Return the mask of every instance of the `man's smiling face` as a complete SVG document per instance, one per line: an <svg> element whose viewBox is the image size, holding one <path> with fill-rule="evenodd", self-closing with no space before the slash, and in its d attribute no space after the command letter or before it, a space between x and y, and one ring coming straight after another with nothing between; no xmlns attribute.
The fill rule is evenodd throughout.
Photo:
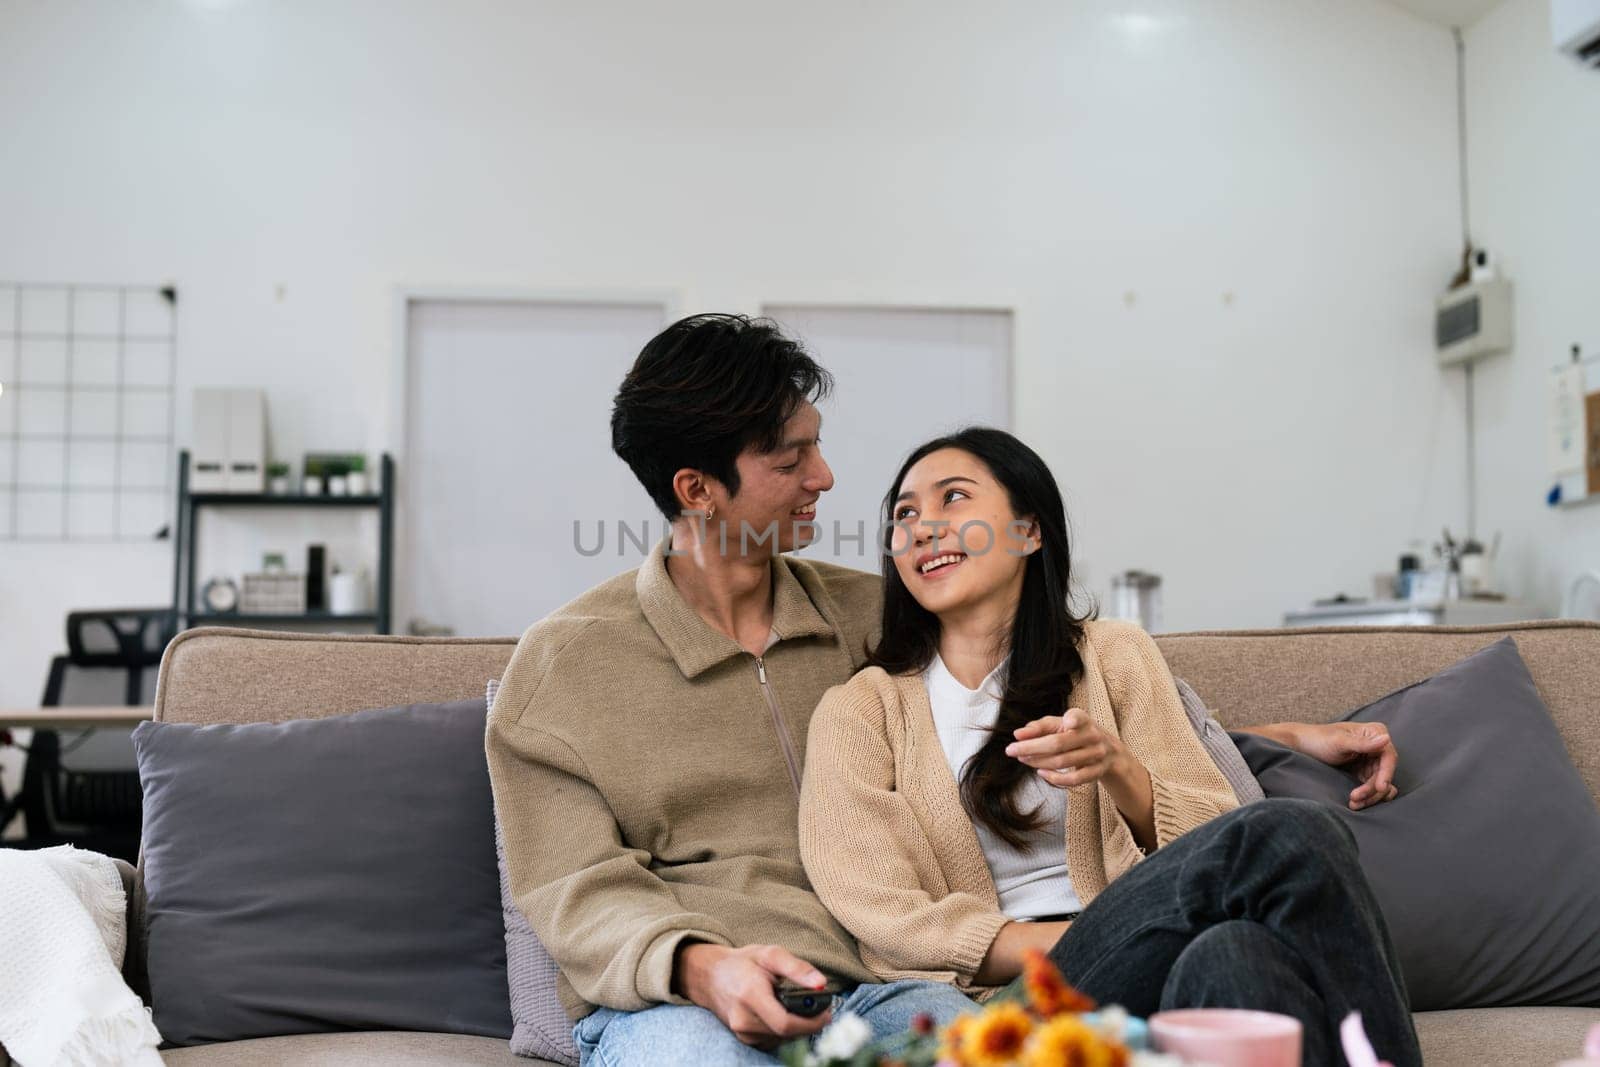
<svg viewBox="0 0 1600 1067"><path fill-rule="evenodd" d="M821 415L813 403L803 401L784 425L777 449L766 453L748 447L735 458L740 484L738 493L730 497L723 491L708 533L713 540L719 536L719 526L725 526L729 554L757 555L791 551L814 541L817 500L834 485L834 477L820 450ZM768 532L776 529L776 546ZM742 542L740 532L749 530Z"/></svg>

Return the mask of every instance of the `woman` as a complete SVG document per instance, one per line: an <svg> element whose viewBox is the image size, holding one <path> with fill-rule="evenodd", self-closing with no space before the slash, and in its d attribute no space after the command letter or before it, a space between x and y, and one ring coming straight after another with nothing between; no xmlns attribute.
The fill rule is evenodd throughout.
<svg viewBox="0 0 1600 1067"><path fill-rule="evenodd" d="M1397 1067L1422 1063L1395 956L1346 829L1315 804L1275 799L1241 807L1190 729L1166 664L1150 637L1130 624L1096 621L1072 610L1069 535L1059 488L1038 454L1007 433L978 427L932 441L912 453L889 491L882 636L865 669L824 697L811 722L801 805L801 854L818 895L859 941L863 960L883 979L940 978L977 994L1017 977L1025 948L1047 950L1069 980L1099 1001L1120 1003L1139 1015L1176 1007L1237 1006L1284 1012L1304 1022L1306 1065L1339 1064L1337 1025L1350 1010L1360 1010L1376 1045Z"/></svg>

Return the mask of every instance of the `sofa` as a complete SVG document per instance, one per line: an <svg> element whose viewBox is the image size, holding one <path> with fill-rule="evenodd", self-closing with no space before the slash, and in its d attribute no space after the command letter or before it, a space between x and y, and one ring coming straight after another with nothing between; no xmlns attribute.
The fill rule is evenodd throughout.
<svg viewBox="0 0 1600 1067"><path fill-rule="evenodd" d="M1336 628L1178 633L1156 638L1174 673L1192 683L1225 725L1232 727L1289 719L1324 722L1437 671L1504 636L1512 634L1592 796L1600 797L1600 623L1549 621L1498 627ZM456 700L482 692L487 679L500 676L514 648L514 639L335 636L205 628L184 632L169 645L161 666L154 713L157 720L196 723L277 721L409 703ZM1600 1008L1513 1007L1417 1013L1416 1021L1427 1064L1439 1067L1548 1067L1578 1054L1586 1029L1600 1021ZM504 1040L451 1034L385 1032L296 1035L171 1050L163 1055L174 1067L273 1064L539 1064L511 1055ZM130 946L124 974L132 987L146 997L139 874L128 867Z"/></svg>

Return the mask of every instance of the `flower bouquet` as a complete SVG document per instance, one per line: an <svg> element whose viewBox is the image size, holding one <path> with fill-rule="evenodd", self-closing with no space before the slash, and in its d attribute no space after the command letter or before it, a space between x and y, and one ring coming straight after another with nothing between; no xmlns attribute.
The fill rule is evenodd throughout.
<svg viewBox="0 0 1600 1067"><path fill-rule="evenodd" d="M1026 960L1020 991L1006 990L972 1013L962 1015L940 1030L929 1016L918 1016L910 1032L874 1041L868 1023L851 1013L839 1017L813 1041L795 1041L781 1048L779 1055L785 1067L1181 1067L1178 1058L1145 1052L1145 1025L1115 1006L1097 1010L1094 1002L1068 985L1043 952L1031 952Z"/></svg>

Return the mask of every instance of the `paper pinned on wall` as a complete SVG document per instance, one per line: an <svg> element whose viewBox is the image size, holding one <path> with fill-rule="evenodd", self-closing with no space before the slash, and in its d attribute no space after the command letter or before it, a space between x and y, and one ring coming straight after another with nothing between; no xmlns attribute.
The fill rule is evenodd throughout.
<svg viewBox="0 0 1600 1067"><path fill-rule="evenodd" d="M1582 471L1586 468L1585 374L1583 365L1574 364L1554 370L1550 379L1549 461L1552 474L1558 478Z"/></svg>
<svg viewBox="0 0 1600 1067"><path fill-rule="evenodd" d="M1600 499L1600 358L1591 357L1551 371L1548 453L1555 483L1550 496L1550 503L1566 506Z"/></svg>

